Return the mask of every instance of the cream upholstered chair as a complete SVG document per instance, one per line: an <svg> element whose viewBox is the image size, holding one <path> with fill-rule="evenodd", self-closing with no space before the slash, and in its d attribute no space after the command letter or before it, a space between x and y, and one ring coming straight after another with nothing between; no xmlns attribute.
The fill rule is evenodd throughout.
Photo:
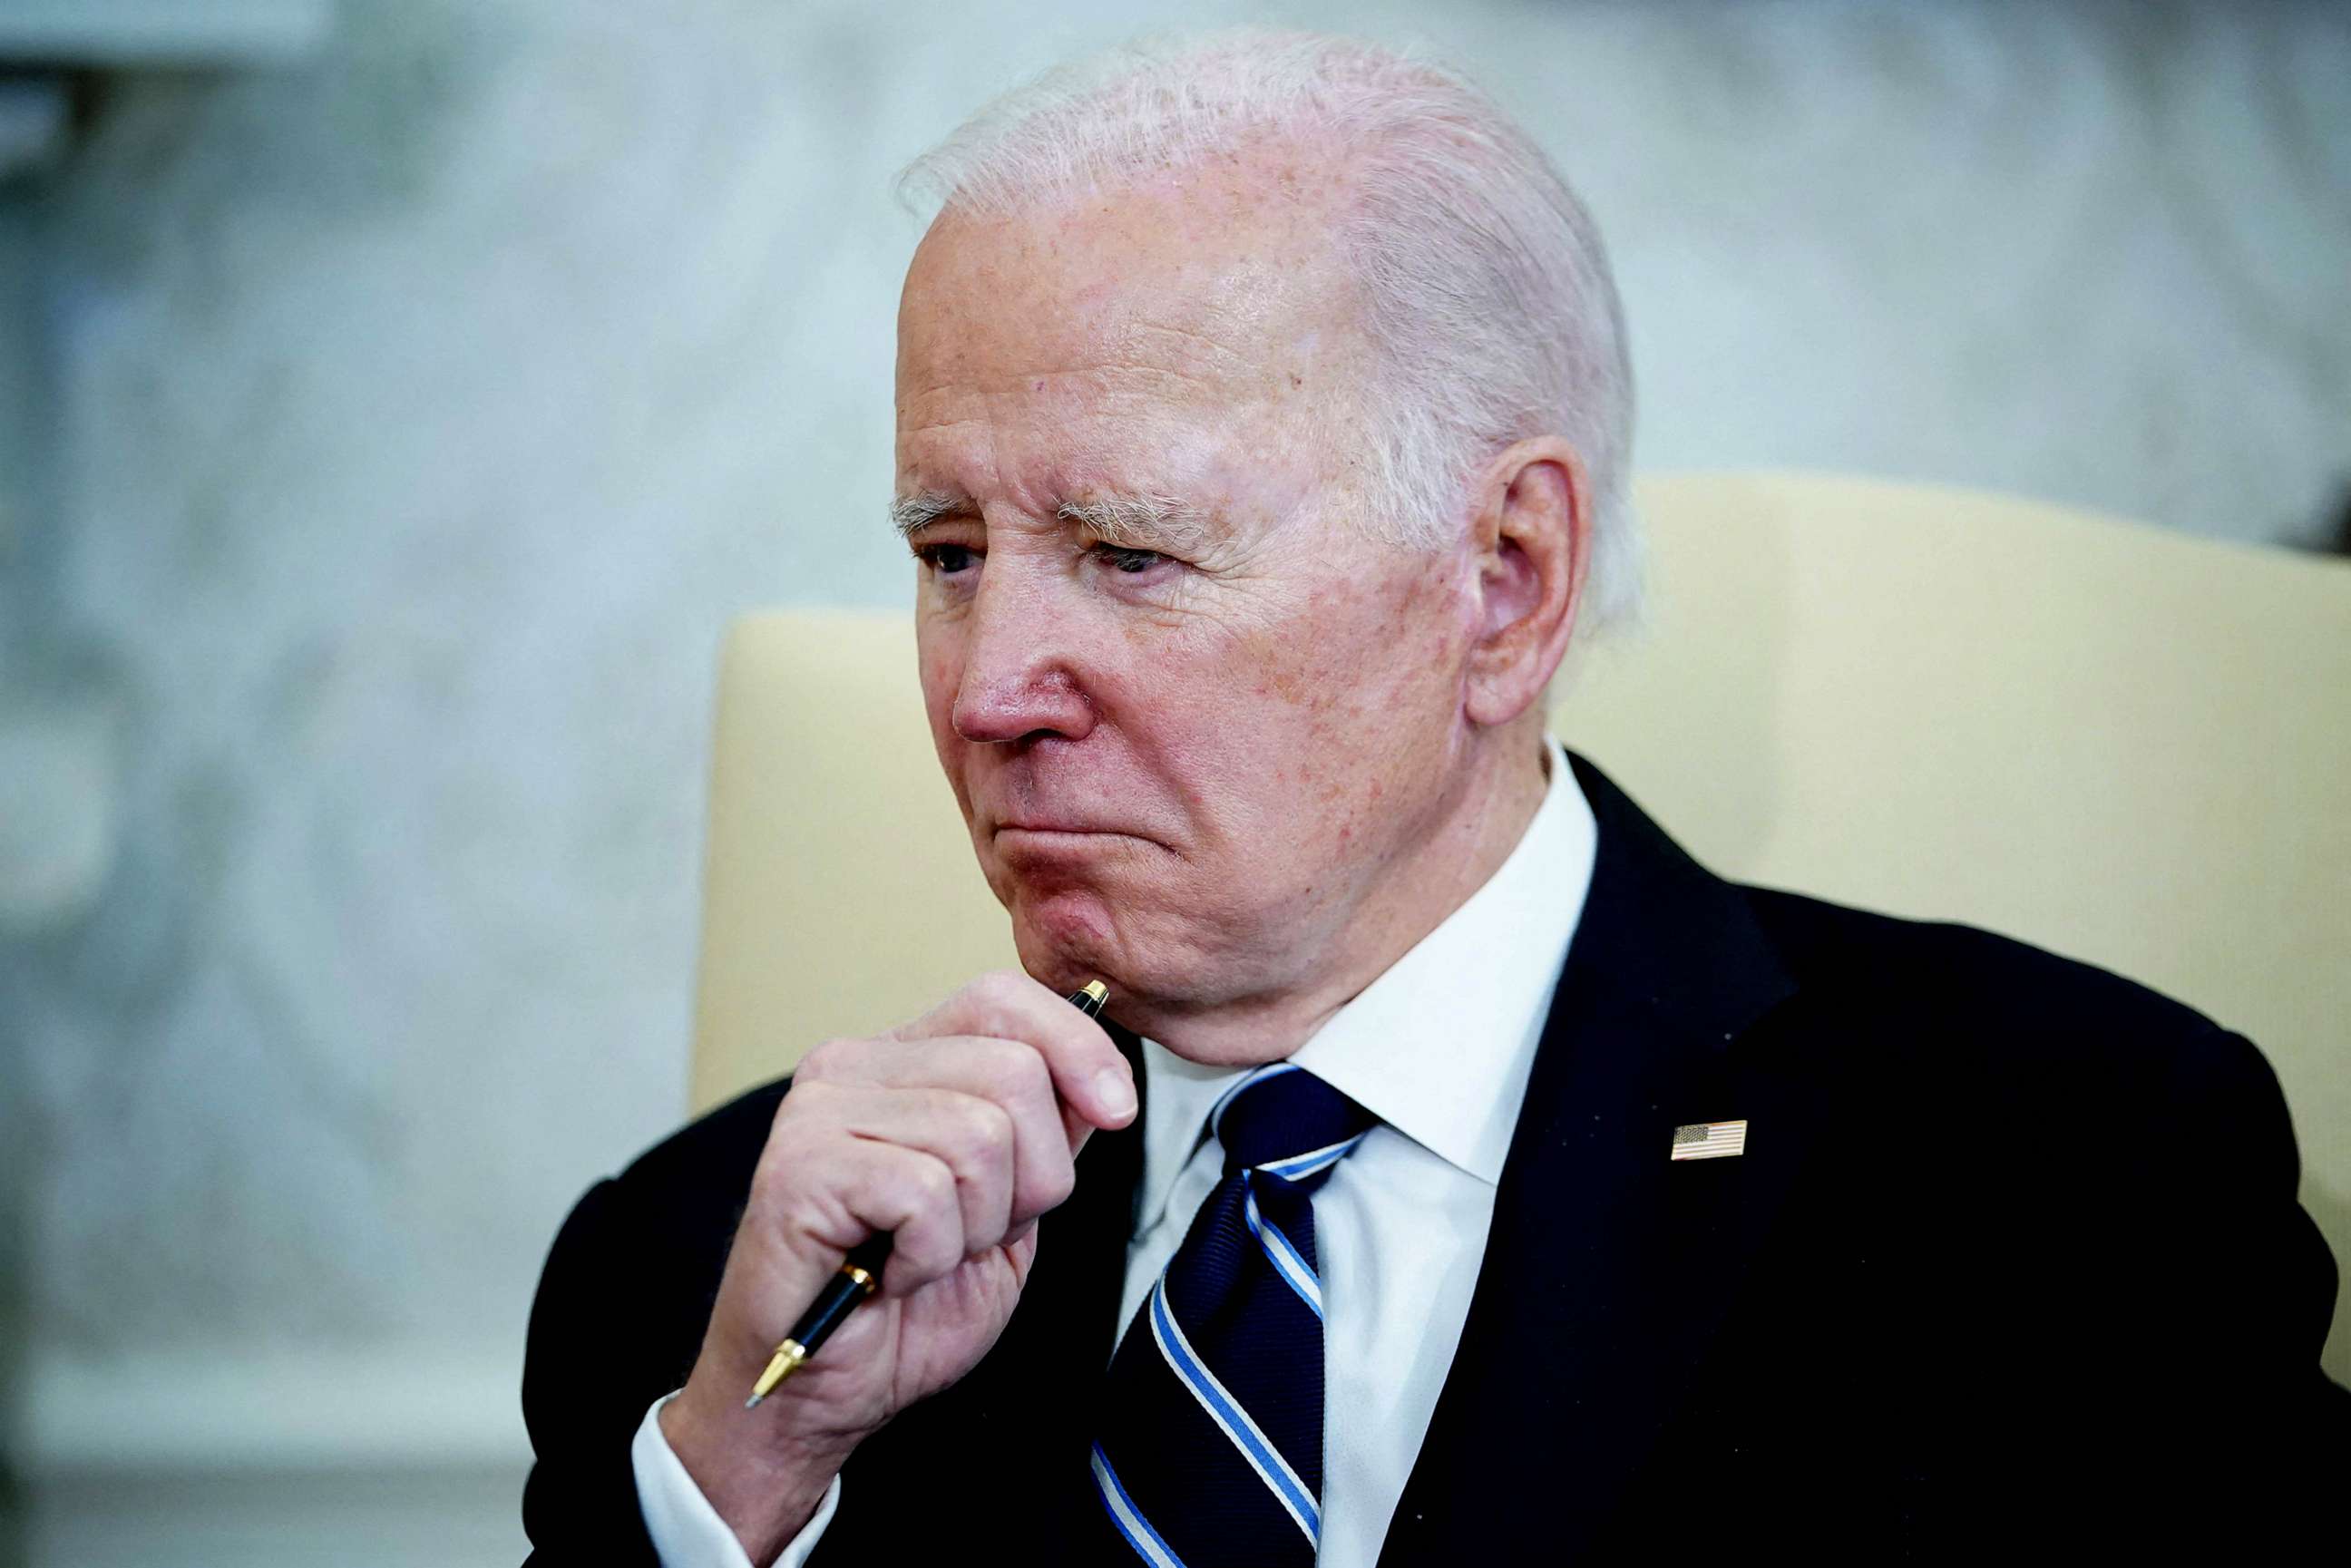
<svg viewBox="0 0 2351 1568"><path fill-rule="evenodd" d="M1556 727L1719 873L1900 915L1963 920L2112 968L2196 1006L2262 1045L2283 1083L2304 1156L2304 1199L2351 1273L2351 563L2198 539L2012 498L1832 477L1768 474L1652 477L1639 490L1652 549L1649 628L1630 641L1576 657L1561 682ZM983 883L921 716L907 616L803 612L751 617L734 629L723 663L707 847L693 1095L698 1108L782 1071L815 1040L899 1020L1013 954L1004 916ZM2335 1377L2351 1381L2351 1291L2344 1292L2325 1360Z"/></svg>

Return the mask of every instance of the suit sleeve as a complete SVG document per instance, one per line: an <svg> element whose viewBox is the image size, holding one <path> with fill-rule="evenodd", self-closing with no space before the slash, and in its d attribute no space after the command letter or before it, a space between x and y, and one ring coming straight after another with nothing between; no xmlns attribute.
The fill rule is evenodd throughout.
<svg viewBox="0 0 2351 1568"><path fill-rule="evenodd" d="M2141 1245L2145 1262L2123 1311L2138 1321L2123 1333L2137 1364L2116 1368L2145 1391L2147 1441L2139 1448L2141 1492L2213 1532L2204 1547L2236 1553L2263 1540L2290 1544L2322 1519L2351 1462L2351 1395L2327 1378L2317 1364L2332 1316L2338 1272L2322 1236L2297 1201L2299 1162L2288 1110L2268 1062L2248 1040L2214 1029L2184 1043L2173 1064L2166 1103L2145 1133L2168 1143Z"/></svg>
<svg viewBox="0 0 2351 1568"><path fill-rule="evenodd" d="M523 1410L535 1457L523 1496L524 1524L537 1568L588 1563L659 1567L639 1509L631 1456L633 1433L648 1404L676 1385L647 1375L638 1354L643 1296L643 1255L632 1243L628 1196L609 1179L589 1189L565 1220L546 1263L530 1316L522 1383Z"/></svg>

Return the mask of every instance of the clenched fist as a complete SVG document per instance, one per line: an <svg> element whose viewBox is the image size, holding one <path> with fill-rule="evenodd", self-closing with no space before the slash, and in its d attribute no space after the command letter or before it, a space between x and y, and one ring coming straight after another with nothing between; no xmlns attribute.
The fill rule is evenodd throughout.
<svg viewBox="0 0 2351 1568"><path fill-rule="evenodd" d="M1100 1025L1024 973L983 975L922 1018L873 1038L828 1040L804 1056L771 1125L688 1385L660 1414L668 1443L756 1563L770 1560L808 1521L849 1453L900 1410L960 1380L993 1345L1017 1304L1037 1249L1036 1219L1071 1194L1074 1158L1092 1131L1125 1125L1138 1106L1132 1071ZM894 1238L880 1292L840 1327L815 1356L755 1410L743 1398L775 1348L855 1246L880 1231Z"/></svg>

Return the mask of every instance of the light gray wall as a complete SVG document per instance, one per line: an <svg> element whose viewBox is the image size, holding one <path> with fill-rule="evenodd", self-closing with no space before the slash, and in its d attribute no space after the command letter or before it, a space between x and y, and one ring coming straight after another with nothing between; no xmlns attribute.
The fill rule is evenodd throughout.
<svg viewBox="0 0 2351 1568"><path fill-rule="evenodd" d="M1 908L0 1028L37 1175L25 1198L33 1335L19 1456L68 1479L131 1461L168 1472L201 1443L256 1467L517 1455L512 1380L536 1269L569 1199L681 1116L711 657L730 615L774 601L899 602L908 574L884 533L894 291L916 230L887 195L888 175L1001 83L1141 26L1267 17L1434 41L1517 107L1586 193L1613 244L1636 346L1644 465L1805 465L2013 489L2244 539L2314 538L2351 478L2351 7L2154 5L1136 5L351 0L325 54L279 69L111 79L63 170L0 195L30 333L47 492L23 464L0 481L31 519L5 559L10 763Z"/></svg>

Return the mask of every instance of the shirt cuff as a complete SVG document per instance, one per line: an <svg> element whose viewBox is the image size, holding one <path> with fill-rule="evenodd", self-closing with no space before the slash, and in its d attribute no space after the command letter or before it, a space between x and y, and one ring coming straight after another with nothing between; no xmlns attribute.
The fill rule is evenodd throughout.
<svg viewBox="0 0 2351 1568"><path fill-rule="evenodd" d="M733 1531L706 1499L669 1445L657 1416L673 1394L653 1402L632 1438L631 1458L642 1516L663 1568L753 1568L746 1552ZM836 1473L812 1517L775 1561L774 1568L802 1568L835 1514L841 1494L841 1478Z"/></svg>

